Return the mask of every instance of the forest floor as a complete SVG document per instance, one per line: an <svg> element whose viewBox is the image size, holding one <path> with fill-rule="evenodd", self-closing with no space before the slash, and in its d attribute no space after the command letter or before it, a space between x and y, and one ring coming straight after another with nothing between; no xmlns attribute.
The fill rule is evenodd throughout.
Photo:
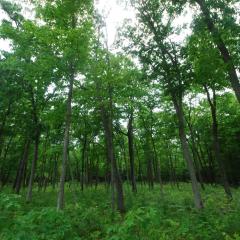
<svg viewBox="0 0 240 240"><path fill-rule="evenodd" d="M0 240L96 240L100 239L109 240L203 240L212 240L240 240L240 189L233 189L234 201L228 202L221 187L219 186L206 186L206 190L202 192L205 206L204 210L200 211L195 210L192 201L191 185L182 183L179 188L168 185L164 185L164 196L161 198L159 186L155 185L154 190L149 190L147 186L138 185L138 192L136 195L132 194L129 186L125 184L125 202L127 210L126 214L122 216L116 213L113 217L111 213L110 194L106 189L104 185L100 185L97 189L93 188L86 188L83 193L79 191L79 186L66 187L65 211L56 212L56 205L57 191L50 188L45 192L34 191L33 202L26 204L24 194L20 196L11 193L10 189L6 188L0 194Z"/></svg>

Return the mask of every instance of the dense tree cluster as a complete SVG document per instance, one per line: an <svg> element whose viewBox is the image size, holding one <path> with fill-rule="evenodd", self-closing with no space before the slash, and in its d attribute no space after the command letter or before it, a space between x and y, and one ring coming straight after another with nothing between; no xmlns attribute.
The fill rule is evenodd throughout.
<svg viewBox="0 0 240 240"><path fill-rule="evenodd" d="M196 208L203 208L204 204L200 190L207 183L222 185L228 198L233 198L230 186L239 185L240 151L240 86L238 72L240 65L240 32L239 17L235 0L147 1L138 0L130 2L136 13L136 22L126 21L120 32L117 44L123 49L120 53L113 53L108 49L103 18L96 12L93 1L67 0L37 1L33 2L35 16L33 21L25 18L19 5L1 0L1 7L9 16L1 22L0 37L11 41L11 52L1 51L0 62L0 187L11 184L18 195L22 189L27 189L26 201L31 202L34 186L41 192L50 186L59 189L57 205L58 209L64 209L64 186L74 184L81 190L104 183L111 189L112 210L116 208L121 212L125 212L123 183L130 184L132 191L137 194L137 183L147 184L151 190L155 185L160 186L159 193L164 195L164 183L168 182L177 186L180 181L190 181L192 185L193 197ZM196 13L191 24L191 34L181 43L174 41L174 36L181 35L183 30L176 27L174 21L186 11L193 8Z"/></svg>

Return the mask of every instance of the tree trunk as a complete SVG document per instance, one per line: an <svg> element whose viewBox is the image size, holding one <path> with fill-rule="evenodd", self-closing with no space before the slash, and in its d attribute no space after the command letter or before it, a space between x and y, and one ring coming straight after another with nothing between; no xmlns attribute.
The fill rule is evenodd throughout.
<svg viewBox="0 0 240 240"><path fill-rule="evenodd" d="M160 185L160 190L162 196L163 194L163 184L161 172L161 164L158 158L156 148L155 141L151 133L152 146L153 144L154 157L156 166L157 174L157 179Z"/></svg>
<svg viewBox="0 0 240 240"><path fill-rule="evenodd" d="M8 107L1 120L0 131L0 158L2 153L2 152L4 144L4 130L6 122L8 117L11 112L11 110L12 100L10 100L8 104Z"/></svg>
<svg viewBox="0 0 240 240"><path fill-rule="evenodd" d="M182 107L182 103L180 99L179 103L174 93L172 93L172 98L176 112L177 118L178 118L179 134L183 152L184 157L186 161L190 176L191 180L193 195L194 195L194 199L195 207L198 209L202 209L203 205L201 195L198 184L194 167L193 161L187 141L185 130L184 115Z"/></svg>
<svg viewBox="0 0 240 240"><path fill-rule="evenodd" d="M31 171L29 181L27 194L26 199L27 202L30 202L32 199L32 189L33 187L35 174L36 166L38 158L39 144L40 136L40 132L39 127L37 127L36 132L35 140L34 151L34 157L32 161Z"/></svg>
<svg viewBox="0 0 240 240"><path fill-rule="evenodd" d="M188 139L188 144L191 150L194 164L195 170L196 168L196 173L201 186L202 190L205 190L205 188L202 175L201 171L201 167L198 159L197 156L196 151L197 153L197 149L196 149L194 140L192 140L191 144L190 142ZM191 134L190 132L191 138L193 138L192 133ZM189 131L191 132L191 130Z"/></svg>
<svg viewBox="0 0 240 240"><path fill-rule="evenodd" d="M10 173L7 162L6 161L9 150L13 139L13 136L11 136L9 140L5 149L4 148L4 153L2 159L2 164L0 172L0 176L2 184L3 185L5 185L7 182L5 182L5 184L2 183L7 180L8 181L9 175ZM5 170L4 171L4 167L6 169L7 166L7 170ZM6 176L5 173L6 172L8 173ZM0 157L1 159L1 155ZM5 177L3 176L5 175ZM10 168L11 170L11 167Z"/></svg>
<svg viewBox="0 0 240 240"><path fill-rule="evenodd" d="M137 187L136 182L135 173L134 158L135 160L134 153L134 142L133 137L134 139L133 132L133 113L131 113L128 124L128 130L127 134L128 140L129 156L130 164L130 174L132 189L132 191L136 193L137 191Z"/></svg>
<svg viewBox="0 0 240 240"><path fill-rule="evenodd" d="M214 43L215 43L219 50L223 60L227 67L227 69L231 85L234 91L238 101L240 104L240 84L234 64L230 53L222 38L222 37L219 31L215 25L212 18L211 19L211 14L206 4L205 0L195 0L196 2L200 7L205 19L206 24L208 28L208 29L212 35Z"/></svg>
<svg viewBox="0 0 240 240"><path fill-rule="evenodd" d="M114 185L115 185L117 193L117 206L118 210L122 213L125 212L124 202L123 191L122 181L118 170L116 159L114 155L113 137L112 126L112 121L109 115L103 107L102 107L101 111L102 113L102 117L104 129L105 137L107 152L107 156L108 160L111 164L111 176L112 190L114 189ZM114 191L112 191L112 208L114 209L114 201L115 203Z"/></svg>
<svg viewBox="0 0 240 240"><path fill-rule="evenodd" d="M44 186L45 180L46 180L45 177L46 179L45 173L47 161L47 152L46 154L48 143L49 145L48 136L49 133L47 131L46 136L46 137L43 149L42 156L42 168L40 170L39 179L38 190L41 191Z"/></svg>
<svg viewBox="0 0 240 240"><path fill-rule="evenodd" d="M84 169L85 163L85 155L87 143L87 137L85 133L84 137L82 151L82 158L81 173L81 189L83 192L84 188L84 183L85 181L84 182L85 177L84 175L84 171L85 167Z"/></svg>
<svg viewBox="0 0 240 240"><path fill-rule="evenodd" d="M151 147L149 134L151 133L147 132L146 133L146 138L144 146L144 152L145 158L147 165L147 176L148 184L150 189L153 189L154 185L153 172L153 153Z"/></svg>
<svg viewBox="0 0 240 240"><path fill-rule="evenodd" d="M65 119L65 124L63 148L62 167L61 172L59 190L57 204L57 210L62 210L64 207L64 189L66 174L66 172L68 157L69 139L71 122L72 106L71 107L73 91L74 75L74 69L72 65L71 67L71 73L70 77L68 93L67 104Z"/></svg>
<svg viewBox="0 0 240 240"><path fill-rule="evenodd" d="M54 191L56 183L57 182L58 172L58 162L59 156L57 153L54 157L54 163L53 170L53 174L52 185Z"/></svg>
<svg viewBox="0 0 240 240"><path fill-rule="evenodd" d="M194 161L197 174L198 178L200 182L201 186L202 189L205 190L205 188L204 184L201 169L202 171L201 165L201 161L200 156L199 156L197 147L196 142L196 138L191 121L190 112L189 114L189 120L186 119L186 121L188 128L190 131L191 141L191 145L189 140L189 143L190 147L191 147L193 159Z"/></svg>
<svg viewBox="0 0 240 240"><path fill-rule="evenodd" d="M232 195L231 191L227 177L225 169L221 156L221 154L219 138L218 123L217 118L216 99L216 94L214 88L213 91L213 100L211 100L210 94L208 89L207 86L204 86L204 88L207 94L207 98L210 106L212 118L212 129L213 143L213 147L216 160L218 164L222 183L226 194L230 199L232 199Z"/></svg>
<svg viewBox="0 0 240 240"><path fill-rule="evenodd" d="M138 180L142 185L143 181L143 176L142 171L141 160L139 154L138 148L136 142L134 146L135 146L137 161L138 159L138 173L137 178Z"/></svg>
<svg viewBox="0 0 240 240"><path fill-rule="evenodd" d="M21 160L20 160L18 169L16 178L15 183L14 189L16 193L17 194L21 193L20 192L21 187L24 174L25 164L26 166L27 162L30 146L30 139L27 139L25 143L23 155Z"/></svg>

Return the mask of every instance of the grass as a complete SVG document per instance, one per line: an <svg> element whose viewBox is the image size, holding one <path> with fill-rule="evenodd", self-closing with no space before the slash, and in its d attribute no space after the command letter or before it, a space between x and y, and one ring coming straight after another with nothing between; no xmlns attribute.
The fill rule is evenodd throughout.
<svg viewBox="0 0 240 240"><path fill-rule="evenodd" d="M129 186L125 184L125 201L127 212L124 216L120 216L117 212L113 217L111 213L110 194L104 185L100 185L97 189L88 187L82 193L76 185L71 188L66 187L65 206L65 210L60 212L56 212L56 204L57 192L50 188L45 192L40 192L34 191L33 196L33 201L30 203L25 203L25 194L19 196L12 194L9 189L5 189L0 195L0 240L80 240L84 239L89 240L95 240L99 239L110 240L169 240L173 239L178 240L222 240L240 240L240 191L237 189L233 189L234 201L228 202L221 187L219 186L207 186L205 191L202 193L205 207L202 211L195 210L192 199L191 186L188 184L181 184L179 189L166 184L164 187L164 196L161 198L159 186L155 186L154 190L149 190L148 187L139 185L137 195L131 193Z"/></svg>

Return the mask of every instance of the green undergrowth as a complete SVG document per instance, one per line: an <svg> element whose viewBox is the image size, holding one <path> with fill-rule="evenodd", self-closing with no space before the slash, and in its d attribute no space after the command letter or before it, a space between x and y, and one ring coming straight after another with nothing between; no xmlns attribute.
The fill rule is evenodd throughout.
<svg viewBox="0 0 240 240"><path fill-rule="evenodd" d="M64 211L57 212L55 207L56 203L57 192L50 188L45 192L34 191L32 203L25 203L24 194L20 196L13 194L7 189L0 193L0 240L95 240L99 239L110 240L193 240L240 240L240 190L233 189L234 199L230 202L227 200L221 187L217 186L216 187L208 186L202 194L204 199L205 207L202 211L195 210L193 204L190 184L181 184L179 189L174 188L169 185L164 186L164 195L161 197L159 186L155 186L154 190L150 190L145 186L138 185L138 193L135 195L131 193L129 186L125 186L125 202L127 210L125 215L116 214L112 217L110 205L110 192L102 185L97 188L86 188L83 193L79 191L77 186L70 188L66 187L66 195L65 199L66 203Z"/></svg>

